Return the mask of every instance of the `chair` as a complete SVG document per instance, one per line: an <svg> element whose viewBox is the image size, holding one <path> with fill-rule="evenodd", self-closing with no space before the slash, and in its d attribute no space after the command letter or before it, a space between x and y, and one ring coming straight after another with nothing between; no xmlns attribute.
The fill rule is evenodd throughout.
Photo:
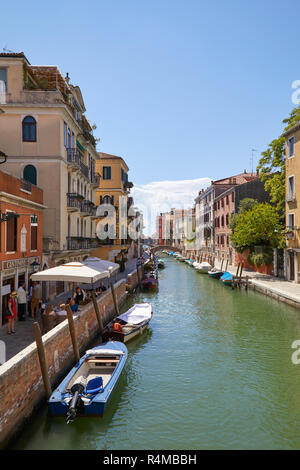
<svg viewBox="0 0 300 470"><path fill-rule="evenodd" d="M94 395L100 392L103 388L103 379L100 375L99 377L96 377L90 380L89 381L84 391L87 395L88 394Z"/></svg>
<svg viewBox="0 0 300 470"><path fill-rule="evenodd" d="M55 319L53 315L47 315L43 314L42 317L42 322L43 334L47 333L49 331L54 327L54 323Z"/></svg>

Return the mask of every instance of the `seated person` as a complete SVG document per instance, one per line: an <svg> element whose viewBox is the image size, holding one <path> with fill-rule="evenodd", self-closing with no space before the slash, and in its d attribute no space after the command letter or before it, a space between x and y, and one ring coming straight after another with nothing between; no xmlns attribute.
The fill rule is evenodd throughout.
<svg viewBox="0 0 300 470"><path fill-rule="evenodd" d="M79 308L78 303L77 305L74 299L71 299L69 304L72 312L74 313L78 311L78 306Z"/></svg>
<svg viewBox="0 0 300 470"><path fill-rule="evenodd" d="M56 317L56 312L54 310L53 305L49 304L46 308L44 314L46 315L50 315Z"/></svg>
<svg viewBox="0 0 300 470"><path fill-rule="evenodd" d="M103 292L107 290L107 289L104 284L105 283L101 282L99 288L100 291Z"/></svg>
<svg viewBox="0 0 300 470"><path fill-rule="evenodd" d="M67 313L64 307L64 304L61 302L59 302L56 308L56 316L67 316Z"/></svg>

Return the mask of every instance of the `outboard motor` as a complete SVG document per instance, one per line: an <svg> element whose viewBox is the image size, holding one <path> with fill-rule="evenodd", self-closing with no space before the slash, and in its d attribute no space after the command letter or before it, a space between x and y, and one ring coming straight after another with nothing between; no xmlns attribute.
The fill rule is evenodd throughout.
<svg viewBox="0 0 300 470"><path fill-rule="evenodd" d="M83 393L87 383L87 378L84 376L80 376L72 386L71 388L72 398L69 405L69 409L66 417L67 423L73 422L76 416L77 409L78 409L81 403L81 394Z"/></svg>

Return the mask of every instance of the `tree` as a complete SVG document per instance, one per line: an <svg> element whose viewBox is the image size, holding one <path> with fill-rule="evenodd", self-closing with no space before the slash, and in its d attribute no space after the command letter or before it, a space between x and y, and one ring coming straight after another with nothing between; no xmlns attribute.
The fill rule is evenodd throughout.
<svg viewBox="0 0 300 470"><path fill-rule="evenodd" d="M251 198L245 198L240 201L240 202L238 210L238 213L233 213L230 218L230 220L229 227L234 231L239 214L240 214L252 209L254 205L258 204L258 200Z"/></svg>
<svg viewBox="0 0 300 470"><path fill-rule="evenodd" d="M283 232L284 229L281 218L276 208L267 203L258 203L253 205L252 209L247 210L238 214L235 220L234 227L231 237L231 241L234 248L241 253L247 249L251 249L255 246L266 246L274 248L279 248L284 246L284 240L285 240Z"/></svg>
<svg viewBox="0 0 300 470"><path fill-rule="evenodd" d="M260 170L260 178L265 184L265 190L269 192L271 201L271 203L275 205L279 213L284 217L285 201L285 137L281 134L278 138L273 140L269 145L267 150L263 152L257 168ZM290 128L300 121L300 106L292 110L289 117L282 122L287 125L284 129L284 133Z"/></svg>

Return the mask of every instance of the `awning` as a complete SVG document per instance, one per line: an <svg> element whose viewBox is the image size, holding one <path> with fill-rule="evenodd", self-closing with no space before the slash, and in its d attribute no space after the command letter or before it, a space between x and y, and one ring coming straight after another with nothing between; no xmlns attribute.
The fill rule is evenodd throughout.
<svg viewBox="0 0 300 470"><path fill-rule="evenodd" d="M76 143L79 148L80 148L84 153L85 149L80 143L77 139L76 142Z"/></svg>
<svg viewBox="0 0 300 470"><path fill-rule="evenodd" d="M61 265L33 274L31 277L33 281L60 281L80 283L94 283L101 279L110 277L114 271L114 267L115 263L111 263L104 260L100 260L99 258L89 258L93 260L93 263L89 264L85 261L81 262L72 262Z"/></svg>

